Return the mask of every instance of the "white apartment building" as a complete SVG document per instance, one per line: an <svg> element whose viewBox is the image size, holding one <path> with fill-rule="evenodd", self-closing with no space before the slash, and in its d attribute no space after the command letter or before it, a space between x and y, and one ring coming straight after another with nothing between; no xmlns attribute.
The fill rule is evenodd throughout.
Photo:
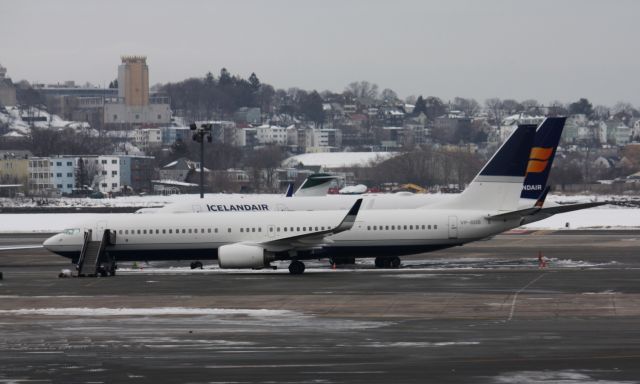
<svg viewBox="0 0 640 384"><path fill-rule="evenodd" d="M155 148L158 148L162 146L162 130L159 128L142 128L134 130L134 144L143 150L147 150Z"/></svg>
<svg viewBox="0 0 640 384"><path fill-rule="evenodd" d="M287 145L287 128L283 127L275 126L263 125L256 128L256 138L258 143L262 145L267 144L275 144L285 146Z"/></svg>
<svg viewBox="0 0 640 384"><path fill-rule="evenodd" d="M120 156L99 156L95 158L87 159L86 160L95 162L96 168L96 173L94 177L93 183L99 191L104 193L115 192L119 192L121 188L120 181Z"/></svg>

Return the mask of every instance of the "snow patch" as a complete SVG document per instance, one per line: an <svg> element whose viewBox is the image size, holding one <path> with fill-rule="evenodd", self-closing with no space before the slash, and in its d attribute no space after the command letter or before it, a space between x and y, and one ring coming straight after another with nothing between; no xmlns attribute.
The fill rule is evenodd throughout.
<svg viewBox="0 0 640 384"><path fill-rule="evenodd" d="M298 313L287 310L253 309L241 309L207 308L173 307L131 308L90 308L84 307L72 308L39 308L4 310L0 310L0 315L29 315L97 317L112 316L155 316L178 315L211 315L215 316L234 315L240 315L254 317L287 316L299 315Z"/></svg>

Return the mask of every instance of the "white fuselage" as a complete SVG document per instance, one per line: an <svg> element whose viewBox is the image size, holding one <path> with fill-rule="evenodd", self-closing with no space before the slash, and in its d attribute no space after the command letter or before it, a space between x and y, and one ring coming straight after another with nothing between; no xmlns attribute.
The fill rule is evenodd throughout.
<svg viewBox="0 0 640 384"><path fill-rule="evenodd" d="M347 211L298 211L294 212L260 212L222 213L211 215L192 213L187 214L115 215L105 220L89 221L81 224L75 229L56 235L44 242L44 246L51 251L73 259L78 257L83 244L83 233L90 228L97 237L105 228L116 232L116 243L106 248L118 261L139 260L216 259L218 248L224 245L241 243L258 245L262 243L332 228L338 225ZM362 210L358 213L355 224L350 230L326 237L322 244L310 243L308 251L313 251L313 257L344 255L359 257L372 257L382 253L389 256L424 252L462 244L494 235L519 225L519 220L501 221L488 221L484 217L496 212L421 208L423 209ZM307 250L297 245L296 251Z"/></svg>

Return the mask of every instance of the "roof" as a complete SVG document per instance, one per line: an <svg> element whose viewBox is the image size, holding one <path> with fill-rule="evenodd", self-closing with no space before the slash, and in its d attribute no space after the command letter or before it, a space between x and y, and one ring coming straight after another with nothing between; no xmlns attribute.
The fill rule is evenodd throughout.
<svg viewBox="0 0 640 384"><path fill-rule="evenodd" d="M396 156L400 153L394 152L324 152L322 153L307 153L287 158L281 163L285 167L295 167L301 163L305 166L319 166L324 169L350 168L357 167L366 167L374 163L380 162Z"/></svg>

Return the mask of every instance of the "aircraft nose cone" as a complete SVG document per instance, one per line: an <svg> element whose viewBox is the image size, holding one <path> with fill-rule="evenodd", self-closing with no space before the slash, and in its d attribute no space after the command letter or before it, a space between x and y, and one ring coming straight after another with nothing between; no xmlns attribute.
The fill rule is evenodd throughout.
<svg viewBox="0 0 640 384"><path fill-rule="evenodd" d="M52 246L59 236L59 234L50 237L43 242L43 247L47 249L50 249L50 246Z"/></svg>

